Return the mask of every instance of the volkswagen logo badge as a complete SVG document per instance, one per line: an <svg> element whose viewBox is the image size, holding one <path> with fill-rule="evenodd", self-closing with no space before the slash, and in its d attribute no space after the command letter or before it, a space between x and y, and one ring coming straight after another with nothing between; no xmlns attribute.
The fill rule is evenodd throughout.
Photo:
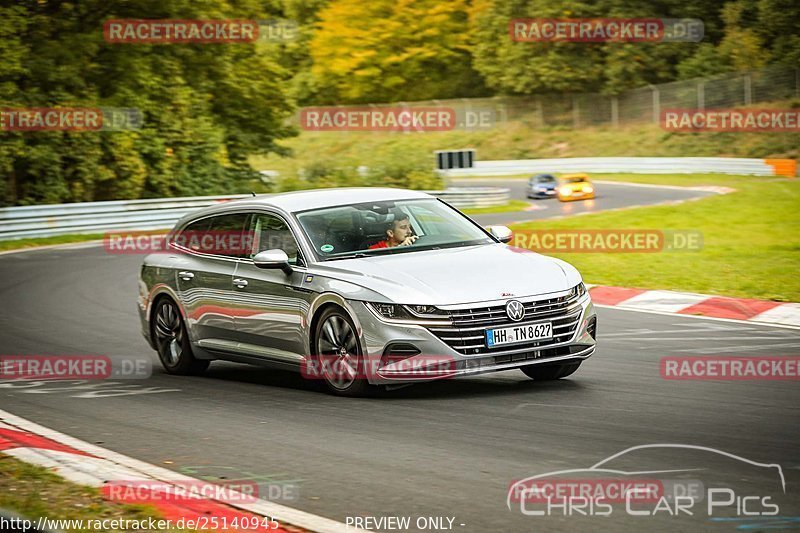
<svg viewBox="0 0 800 533"><path fill-rule="evenodd" d="M522 320L525 314L525 310L523 304L516 300L509 300L506 305L506 312L509 318L513 321L518 321Z"/></svg>

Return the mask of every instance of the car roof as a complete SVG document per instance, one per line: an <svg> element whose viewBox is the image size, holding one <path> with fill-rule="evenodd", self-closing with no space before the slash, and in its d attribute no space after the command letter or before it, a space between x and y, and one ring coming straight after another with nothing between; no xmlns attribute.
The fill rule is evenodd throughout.
<svg viewBox="0 0 800 533"><path fill-rule="evenodd" d="M379 187L353 187L351 188L329 188L298 191L269 195L264 195L226 201L186 215L179 221L179 225L191 220L217 213L223 213L229 210L247 208L270 207L286 213L291 213L319 208L343 206L366 202L373 202L418 199L429 199L436 198L424 192L402 189Z"/></svg>

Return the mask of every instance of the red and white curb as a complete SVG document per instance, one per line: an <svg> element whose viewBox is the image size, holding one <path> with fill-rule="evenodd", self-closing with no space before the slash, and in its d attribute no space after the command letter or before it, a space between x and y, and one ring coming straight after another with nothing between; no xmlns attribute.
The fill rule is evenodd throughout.
<svg viewBox="0 0 800 533"><path fill-rule="evenodd" d="M0 452L25 462L41 466L72 482L82 485L101 488L109 483L129 483L133 486L149 482L164 484L198 485L207 483L164 468L149 464L63 434L7 412L0 410ZM280 527L269 531L288 532L310 531L338 533L359 531L342 523L267 501L254 498L228 490L228 494L235 497L235 502L199 497L185 498L180 501L147 501L149 505L156 507L165 519L176 521L182 518L196 520L200 517L217 517L221 522L224 516L229 524L236 518L241 521L254 515L268 517L279 522Z"/></svg>
<svg viewBox="0 0 800 533"><path fill-rule="evenodd" d="M662 290L651 290L588 285L593 302L597 305L636 311L706 317L731 320L737 320L782 327L800 327L800 303L785 303L763 300L722 297Z"/></svg>

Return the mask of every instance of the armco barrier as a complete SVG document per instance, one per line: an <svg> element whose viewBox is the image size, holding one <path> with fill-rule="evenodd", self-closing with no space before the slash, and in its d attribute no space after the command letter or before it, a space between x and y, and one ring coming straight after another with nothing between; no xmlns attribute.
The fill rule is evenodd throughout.
<svg viewBox="0 0 800 533"><path fill-rule="evenodd" d="M797 172L797 161L791 160L698 157L592 157L587 158L536 159L520 160L476 161L473 168L448 170L443 172L447 177L507 175L542 173L586 172L603 173L677 174L686 173L718 173L727 174L795 177Z"/></svg>
<svg viewBox="0 0 800 533"><path fill-rule="evenodd" d="M252 196L241 195L197 197L59 204L0 208L0 240L56 236L60 235L102 233L107 231L164 229L172 227L181 217L197 209L218 203ZM459 208L505 205L510 200L510 191L506 188L481 187L477 188L450 188L443 191L426 191Z"/></svg>

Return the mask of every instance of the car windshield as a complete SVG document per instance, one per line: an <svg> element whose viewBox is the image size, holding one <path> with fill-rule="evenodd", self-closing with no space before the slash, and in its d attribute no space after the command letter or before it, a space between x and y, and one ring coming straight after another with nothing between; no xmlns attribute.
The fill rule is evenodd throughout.
<svg viewBox="0 0 800 533"><path fill-rule="evenodd" d="M458 212L436 199L419 199L415 200L382 201L304 211L296 214L298 221L321 260L331 260L391 253L409 252L442 248L485 244L494 242L486 233Z"/></svg>
<svg viewBox="0 0 800 533"><path fill-rule="evenodd" d="M563 178L565 183L578 183L586 181L586 178L581 176L576 176L572 177L567 177Z"/></svg>
<svg viewBox="0 0 800 533"><path fill-rule="evenodd" d="M535 182L542 183L551 183L556 181L554 177L552 176L547 175L545 176L536 176L534 179Z"/></svg>

